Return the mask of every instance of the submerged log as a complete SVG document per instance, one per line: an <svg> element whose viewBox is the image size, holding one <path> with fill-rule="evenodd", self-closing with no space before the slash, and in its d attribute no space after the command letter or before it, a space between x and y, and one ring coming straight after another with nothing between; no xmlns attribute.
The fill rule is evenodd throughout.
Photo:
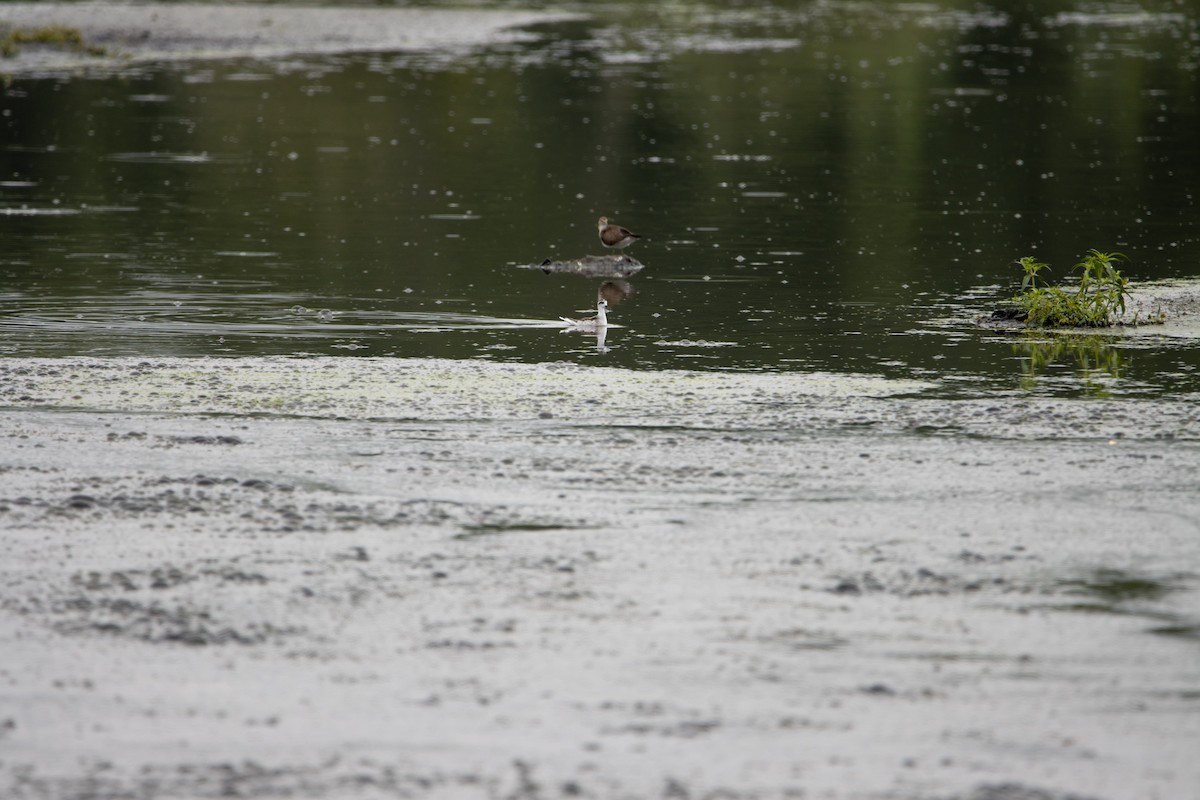
<svg viewBox="0 0 1200 800"><path fill-rule="evenodd" d="M630 256L621 254L595 256L590 255L575 259L563 261L554 261L547 259L538 264L519 265L519 268L540 270L546 274L572 274L590 278L626 278L634 275L644 268L643 264Z"/></svg>

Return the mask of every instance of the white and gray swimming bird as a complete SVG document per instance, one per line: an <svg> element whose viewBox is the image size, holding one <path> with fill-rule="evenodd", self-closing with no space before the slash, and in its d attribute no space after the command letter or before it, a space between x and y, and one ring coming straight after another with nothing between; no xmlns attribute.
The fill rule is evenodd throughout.
<svg viewBox="0 0 1200 800"><path fill-rule="evenodd" d="M599 299L597 305L597 314L592 317L577 319L562 317L559 318L569 329L573 329L581 331L597 331L608 327L607 312L608 304L606 300Z"/></svg>

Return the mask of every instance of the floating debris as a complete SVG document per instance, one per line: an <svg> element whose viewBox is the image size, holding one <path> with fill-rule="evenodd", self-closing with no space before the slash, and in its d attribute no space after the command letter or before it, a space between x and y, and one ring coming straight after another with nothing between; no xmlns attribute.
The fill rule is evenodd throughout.
<svg viewBox="0 0 1200 800"><path fill-rule="evenodd" d="M540 270L546 274L573 274L591 278L626 278L636 274L644 268L643 264L628 255L615 255L595 256L591 255L567 261L554 261L547 259L539 264L517 265L521 268Z"/></svg>

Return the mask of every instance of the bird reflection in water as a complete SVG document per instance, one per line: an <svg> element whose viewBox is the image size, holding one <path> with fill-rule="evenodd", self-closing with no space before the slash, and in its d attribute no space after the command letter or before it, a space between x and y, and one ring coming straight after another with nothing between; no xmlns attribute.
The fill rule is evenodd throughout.
<svg viewBox="0 0 1200 800"><path fill-rule="evenodd" d="M607 301L610 307L618 305L622 302L633 297L635 293L633 286L627 281L621 280L610 280L602 283L598 290L598 297L602 298Z"/></svg>

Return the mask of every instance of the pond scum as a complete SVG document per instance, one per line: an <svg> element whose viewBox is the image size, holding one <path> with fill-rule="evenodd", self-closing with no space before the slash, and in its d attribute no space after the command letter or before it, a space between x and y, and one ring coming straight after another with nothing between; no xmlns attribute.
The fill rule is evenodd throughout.
<svg viewBox="0 0 1200 800"><path fill-rule="evenodd" d="M1126 300L1129 296L1128 281L1114 265L1128 259L1124 254L1116 252L1106 253L1092 249L1072 268L1080 273L1076 284L1067 286L1051 285L1040 274L1050 266L1029 255L1017 260L1024 273L1020 291L1012 300L1013 306L999 311L996 316L1023 321L1036 326L1086 328L1109 327L1120 322L1126 311ZM1165 316L1158 312L1142 319L1138 314L1127 324L1161 324Z"/></svg>

